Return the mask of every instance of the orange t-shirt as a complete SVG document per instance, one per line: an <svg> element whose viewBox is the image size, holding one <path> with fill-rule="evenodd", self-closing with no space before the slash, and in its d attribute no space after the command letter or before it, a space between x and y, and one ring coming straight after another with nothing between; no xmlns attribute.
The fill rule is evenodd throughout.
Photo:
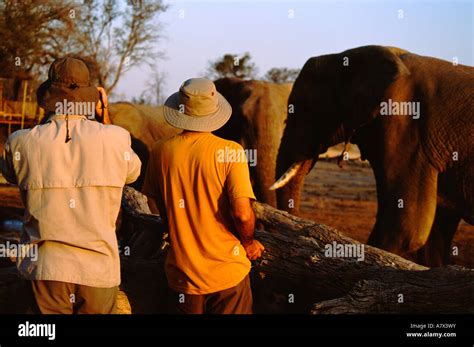
<svg viewBox="0 0 474 347"><path fill-rule="evenodd" d="M149 160L143 191L148 196L154 198L166 213L170 232L170 248L165 265L169 286L175 291L188 294L207 294L227 289L235 286L242 281L249 272L251 264L237 236L231 213L230 200L242 197L255 198L251 185L248 165L242 147L237 143L220 138L210 133L202 132L185 132L169 139L157 142L153 148Z"/></svg>

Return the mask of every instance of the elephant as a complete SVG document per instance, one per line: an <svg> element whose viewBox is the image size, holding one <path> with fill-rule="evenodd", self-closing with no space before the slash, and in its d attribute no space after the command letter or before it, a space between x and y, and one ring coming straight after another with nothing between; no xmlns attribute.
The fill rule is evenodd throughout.
<svg viewBox="0 0 474 347"><path fill-rule="evenodd" d="M151 106L139 104L134 104L126 102L118 102L110 105L109 114L112 124L120 126L128 130L133 138L135 138L139 140L150 150L157 140L173 136L181 132L181 130L173 127L165 121L163 111L163 106Z"/></svg>
<svg viewBox="0 0 474 347"><path fill-rule="evenodd" d="M150 152L154 143L158 140L173 136L181 132L181 130L173 127L165 121L163 111L163 106L159 106L155 107L146 105L128 103L127 101L110 104L109 109L109 116L112 124L120 126L124 128L130 132L132 141L132 148L140 158L142 162L142 170L138 179L131 186L138 190L142 187Z"/></svg>
<svg viewBox="0 0 474 347"><path fill-rule="evenodd" d="M287 114L286 108L292 84L288 83L276 83L253 80L248 81L236 78L222 78L215 81L216 88L228 101L232 107L232 115L229 121L221 128L213 133L218 136L241 144L244 149L255 150L257 155L255 165L250 164L249 168L253 187L257 200L264 202L276 207L276 192L268 190L275 178L276 160Z"/></svg>
<svg viewBox="0 0 474 347"><path fill-rule="evenodd" d="M299 200L305 176L316 163L319 154L336 143L350 142L358 145L362 158L370 161L376 182L377 196L377 212L375 224L368 240L369 244L417 261L428 266L437 266L449 263L451 241L461 219L472 225L474 220L474 68L412 53L399 48L372 45L350 49L339 53L313 57L306 62L295 82L289 100L289 111L277 158L276 181L270 189L277 189L277 207L298 214ZM294 205L293 209L288 207L290 200Z"/></svg>

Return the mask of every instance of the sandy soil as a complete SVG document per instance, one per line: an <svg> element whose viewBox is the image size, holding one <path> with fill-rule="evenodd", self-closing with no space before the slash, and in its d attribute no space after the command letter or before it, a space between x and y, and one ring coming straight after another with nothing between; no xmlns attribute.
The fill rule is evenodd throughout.
<svg viewBox="0 0 474 347"><path fill-rule="evenodd" d="M334 160L320 160L307 177L302 197L301 212L303 217L314 220L319 223L329 225L349 236L361 242L366 242L375 220L376 210L376 197L375 182L370 165L357 161L347 162L343 169L339 168ZM452 257L452 263L474 268L474 226L462 222L455 236L453 244L459 247L459 256ZM17 188L0 184L0 219L21 217L22 204L20 200ZM118 303L118 311L122 314L130 314L130 307L126 295L120 291Z"/></svg>

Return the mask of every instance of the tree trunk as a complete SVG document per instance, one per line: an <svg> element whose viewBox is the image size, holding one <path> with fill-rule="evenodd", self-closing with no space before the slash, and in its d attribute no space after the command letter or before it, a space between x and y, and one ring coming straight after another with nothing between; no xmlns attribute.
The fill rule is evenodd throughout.
<svg viewBox="0 0 474 347"><path fill-rule="evenodd" d="M448 267L429 269L390 253L358 242L341 234L332 228L303 219L260 203L256 202L254 208L258 220L266 230L257 230L256 236L264 245L266 250L262 258L253 263L251 275L256 312L261 313L457 313L474 313L474 270L458 267ZM129 298L134 313L166 312L167 290L163 266L166 253L166 229L158 215L150 215L145 196L130 188L125 188L124 192L120 231L122 268L122 286ZM339 251L345 247L344 253L329 254L329 249ZM351 256L348 252L357 248L362 252Z"/></svg>

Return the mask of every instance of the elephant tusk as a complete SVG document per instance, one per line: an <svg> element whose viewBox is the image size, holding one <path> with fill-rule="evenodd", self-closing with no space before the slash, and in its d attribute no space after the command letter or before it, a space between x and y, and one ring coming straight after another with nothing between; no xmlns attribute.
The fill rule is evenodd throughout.
<svg viewBox="0 0 474 347"><path fill-rule="evenodd" d="M272 185L269 189L270 190L275 190L280 188L286 185L298 172L303 162L296 162L298 163L293 163L287 171L274 183Z"/></svg>

